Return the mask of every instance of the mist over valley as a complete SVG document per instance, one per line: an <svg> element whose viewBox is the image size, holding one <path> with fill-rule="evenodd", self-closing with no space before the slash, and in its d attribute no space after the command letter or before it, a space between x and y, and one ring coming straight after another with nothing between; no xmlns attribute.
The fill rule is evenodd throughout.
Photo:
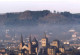
<svg viewBox="0 0 80 55"><path fill-rule="evenodd" d="M44 32L46 32L48 39L50 36L50 39L58 39L63 40L61 39L67 40L65 39L70 39L73 33L69 32L70 28L71 29L77 30L75 31L78 32L78 36L80 32L80 15L79 13L73 14L69 12L65 11L66 12L56 12L58 11L51 12L48 10L45 10L41 11L30 11L18 12L10 13L0 14L0 35L1 39L12 39L9 37L14 37L15 39L19 39L20 35L22 34L24 38L30 37L29 36L31 33L33 38L34 36L38 38L39 39L43 37L44 37ZM5 36L7 35L8 37Z"/></svg>

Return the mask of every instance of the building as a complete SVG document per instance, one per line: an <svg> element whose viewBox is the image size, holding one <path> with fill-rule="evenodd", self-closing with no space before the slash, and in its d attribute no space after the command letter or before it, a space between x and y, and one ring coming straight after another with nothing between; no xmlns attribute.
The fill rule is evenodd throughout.
<svg viewBox="0 0 80 55"><path fill-rule="evenodd" d="M45 37L41 39L41 43L42 49L41 47L39 55L59 55L63 54L65 50L63 46L60 42L59 40L54 40L50 43L48 42L48 38L47 38L45 33Z"/></svg>
<svg viewBox="0 0 80 55"><path fill-rule="evenodd" d="M58 49L60 45L59 40L53 40L51 44L51 46L56 46Z"/></svg>
<svg viewBox="0 0 80 55"><path fill-rule="evenodd" d="M21 41L19 47L19 54L17 55L37 55L38 49L38 42L35 37L33 38L35 39L31 40L31 36L30 35L28 45L25 45L23 42L23 37L21 35Z"/></svg>
<svg viewBox="0 0 80 55"><path fill-rule="evenodd" d="M8 55L7 50L4 48L0 48L0 55Z"/></svg>
<svg viewBox="0 0 80 55"><path fill-rule="evenodd" d="M57 48L54 46L50 46L47 51L48 51L48 55L56 55Z"/></svg>
<svg viewBox="0 0 80 55"><path fill-rule="evenodd" d="M21 37L21 41L19 47L19 54L17 55L60 55L64 53L65 51L64 47L62 46L59 40L53 40L50 44L47 37L46 38L46 34L45 33L45 37L41 39L41 48L38 47L40 47L38 42L34 36L33 40L31 40L31 36L29 37L29 41L26 46L26 44L24 44L22 34Z"/></svg>
<svg viewBox="0 0 80 55"><path fill-rule="evenodd" d="M49 46L48 39L46 36L46 35L45 33L45 37L41 39L41 43L42 47L48 47Z"/></svg>

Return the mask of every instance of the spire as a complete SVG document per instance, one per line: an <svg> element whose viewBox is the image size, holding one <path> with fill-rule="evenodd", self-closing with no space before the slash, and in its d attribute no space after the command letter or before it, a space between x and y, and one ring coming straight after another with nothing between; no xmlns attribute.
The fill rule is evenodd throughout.
<svg viewBox="0 0 80 55"><path fill-rule="evenodd" d="M33 41L33 42L37 42L36 38L34 36Z"/></svg>
<svg viewBox="0 0 80 55"><path fill-rule="evenodd" d="M22 47L24 45L23 40L22 34L21 33L21 38L20 43L21 41Z"/></svg>
<svg viewBox="0 0 80 55"><path fill-rule="evenodd" d="M31 44L31 36L30 34L29 41Z"/></svg>
<svg viewBox="0 0 80 55"><path fill-rule="evenodd" d="M21 33L21 42L23 42L23 38Z"/></svg>
<svg viewBox="0 0 80 55"><path fill-rule="evenodd" d="M47 38L46 33L45 31L44 34L45 38Z"/></svg>
<svg viewBox="0 0 80 55"><path fill-rule="evenodd" d="M45 38L47 41L48 43L48 39L45 31L44 34Z"/></svg>

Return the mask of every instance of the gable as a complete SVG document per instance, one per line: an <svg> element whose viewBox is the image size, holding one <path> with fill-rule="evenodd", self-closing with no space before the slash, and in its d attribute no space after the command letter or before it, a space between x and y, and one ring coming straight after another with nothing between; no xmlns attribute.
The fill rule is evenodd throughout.
<svg viewBox="0 0 80 55"><path fill-rule="evenodd" d="M25 45L21 48L24 49L28 50L29 48Z"/></svg>

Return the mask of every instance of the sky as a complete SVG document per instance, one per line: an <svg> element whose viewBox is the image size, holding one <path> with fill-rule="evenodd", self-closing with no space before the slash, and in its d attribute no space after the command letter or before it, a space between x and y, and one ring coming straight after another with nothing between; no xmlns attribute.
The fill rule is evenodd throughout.
<svg viewBox="0 0 80 55"><path fill-rule="evenodd" d="M0 0L0 13L5 13L9 12L7 13L12 12L22 12L28 10L35 11L37 11L40 10L38 11L43 10L50 10L52 12L55 10L59 12L70 11L68 12L75 13L80 13L80 0Z"/></svg>

